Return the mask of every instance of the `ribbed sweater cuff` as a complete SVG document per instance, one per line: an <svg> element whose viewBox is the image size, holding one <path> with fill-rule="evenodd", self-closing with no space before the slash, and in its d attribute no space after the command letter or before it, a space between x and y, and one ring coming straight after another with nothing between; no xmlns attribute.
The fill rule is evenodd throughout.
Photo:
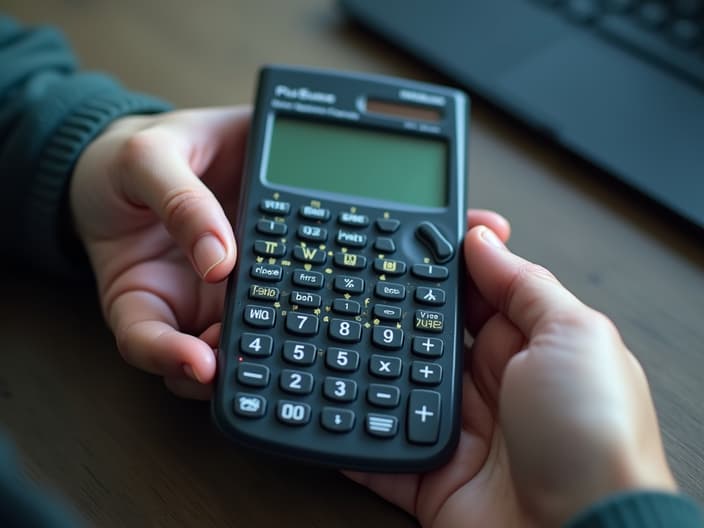
<svg viewBox="0 0 704 528"><path fill-rule="evenodd" d="M84 252L73 231L67 196L68 184L75 165L80 155L89 143L115 119L125 115L157 113L170 109L169 104L143 94L121 91L97 93L84 99L68 113L51 135L41 152L25 213L30 216L34 230L33 243L29 249L29 258L35 263L50 262L51 270L75 276L86 275L88 266Z"/></svg>
<svg viewBox="0 0 704 528"><path fill-rule="evenodd" d="M700 509L696 503L685 495L651 491L641 491L614 495L591 506L569 522L564 528L620 528L627 527L650 528L677 528L704 527L704 518Z"/></svg>

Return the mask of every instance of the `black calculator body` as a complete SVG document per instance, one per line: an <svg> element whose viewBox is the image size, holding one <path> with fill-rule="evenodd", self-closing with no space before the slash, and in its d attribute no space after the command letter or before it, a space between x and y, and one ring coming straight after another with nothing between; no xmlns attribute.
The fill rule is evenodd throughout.
<svg viewBox="0 0 704 528"><path fill-rule="evenodd" d="M461 248L465 225L465 189L468 101L458 90L394 78L286 67L267 67L261 71L241 190L236 230L239 248L238 263L230 279L218 356L218 373L213 404L215 423L227 434L244 445L291 458L338 468L388 472L425 471L445 463L456 447L460 425L463 330L464 267Z"/></svg>

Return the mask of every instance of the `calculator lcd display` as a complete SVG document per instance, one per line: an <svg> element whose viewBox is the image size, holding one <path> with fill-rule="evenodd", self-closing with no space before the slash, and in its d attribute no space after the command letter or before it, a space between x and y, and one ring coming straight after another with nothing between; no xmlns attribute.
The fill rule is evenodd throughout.
<svg viewBox="0 0 704 528"><path fill-rule="evenodd" d="M354 126L347 126L283 117L278 117L274 122L266 171L266 180L271 183L309 190L316 190L427 207L444 207L447 203L447 145L444 140Z"/></svg>

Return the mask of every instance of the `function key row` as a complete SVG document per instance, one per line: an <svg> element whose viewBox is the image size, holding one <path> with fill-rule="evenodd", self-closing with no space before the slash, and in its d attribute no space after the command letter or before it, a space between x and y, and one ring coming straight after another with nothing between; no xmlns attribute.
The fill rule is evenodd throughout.
<svg viewBox="0 0 704 528"><path fill-rule="evenodd" d="M327 252L318 248L296 246L292 253L293 260L307 264L324 265L327 261ZM283 267L276 264L255 263L250 270L250 277L275 283L283 279ZM408 269L405 262L399 260L378 258L373 260L373 270L380 275L399 276L404 275ZM446 267L424 264L416 264L411 267L411 272L414 276L425 280L442 281L448 277L448 271ZM367 267L367 257L355 254L338 252L334 254L333 262L336 267L349 270L361 270ZM256 241L255 246L255 252L261 257L269 256L275 258L283 257L286 253L286 246L275 242L265 241Z"/></svg>
<svg viewBox="0 0 704 528"><path fill-rule="evenodd" d="M431 306L441 306L445 304L446 298L446 293L443 289L418 286L414 292L414 300L419 304ZM359 295L365 291L365 280L357 277L335 276L333 284L334 291L344 294ZM295 285L320 290L324 286L325 278L323 274L319 272L302 270L294 270L291 281ZM382 281L375 284L374 293L376 297L388 300L401 301L406 298L406 286L399 284ZM322 299L321 295L310 292L293 290L289 298L290 304L305 308L321 308ZM278 301L280 297L280 290L272 286L254 284L250 286L248 297L253 300L260 300L274 302ZM252 267L252 277L267 281L279 281L281 276L281 267L265 264L257 264ZM383 305L383 307L375 307L374 316L383 319L397 321L401 318L400 307ZM358 316L359 310L346 306L337 308L333 302L333 309L339 313L352 313Z"/></svg>
<svg viewBox="0 0 704 528"><path fill-rule="evenodd" d="M441 405L441 395L434 391L417 389L411 391L406 412L406 433L409 441L418 444L432 444L437 442L440 421ZM333 433L348 433L354 429L356 421L356 414L351 409L323 406L320 415L320 426ZM301 401L279 400L276 404L276 417L279 422L292 426L304 426L310 423L313 412L310 405ZM394 438L399 430L399 419L393 415L374 413L366 413L364 427L367 434L380 438ZM253 419L265 417L267 410L267 401L262 395L237 392L234 401L234 412L240 416Z"/></svg>
<svg viewBox="0 0 704 528"><path fill-rule="evenodd" d="M302 241L322 243L327 241L328 237L328 233L327 229L319 226L303 224L299 226L296 233L297 237ZM356 232L341 229L337 231L336 240L339 246L358 248L364 248L367 244L367 235ZM261 234L277 236L286 234L288 228L286 224L267 220L260 220L257 224L257 231ZM395 244L391 238L380 237L375 240L374 247L377 251L394 252L396 249ZM255 244L255 251L261 255L266 255L277 256L266 250L262 253L258 245L266 243L258 240ZM276 242L270 243L283 246L285 251L285 246Z"/></svg>
<svg viewBox="0 0 704 528"><path fill-rule="evenodd" d="M291 211L291 206L289 202L267 199L263 199L259 205L259 209L262 213L279 216L288 216ZM325 208L307 205L299 207L299 217L309 220L321 222L327 222L331 217L331 211ZM360 228L366 227L370 224L370 220L367 215L348 212L340 212L337 218L337 222L341 225ZM378 218L375 223L378 230L384 233L393 233L400 227L400 220L389 218ZM267 230L267 225L262 227Z"/></svg>

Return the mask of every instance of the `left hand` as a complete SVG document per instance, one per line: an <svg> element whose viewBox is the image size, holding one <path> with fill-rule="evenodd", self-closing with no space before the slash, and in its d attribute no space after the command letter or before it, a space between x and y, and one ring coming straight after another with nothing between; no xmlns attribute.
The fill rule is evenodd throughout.
<svg viewBox="0 0 704 528"><path fill-rule="evenodd" d="M164 377L167 386L177 395L201 399L209 398L216 369L214 349L217 345L225 291L224 281L236 263L236 246L231 224L240 183L250 112L248 108L236 108L177 111L159 115L125 117L116 121L89 145L78 161L71 183L70 200L76 228L87 250L96 276L103 313L116 338L120 353L129 364Z"/></svg>

